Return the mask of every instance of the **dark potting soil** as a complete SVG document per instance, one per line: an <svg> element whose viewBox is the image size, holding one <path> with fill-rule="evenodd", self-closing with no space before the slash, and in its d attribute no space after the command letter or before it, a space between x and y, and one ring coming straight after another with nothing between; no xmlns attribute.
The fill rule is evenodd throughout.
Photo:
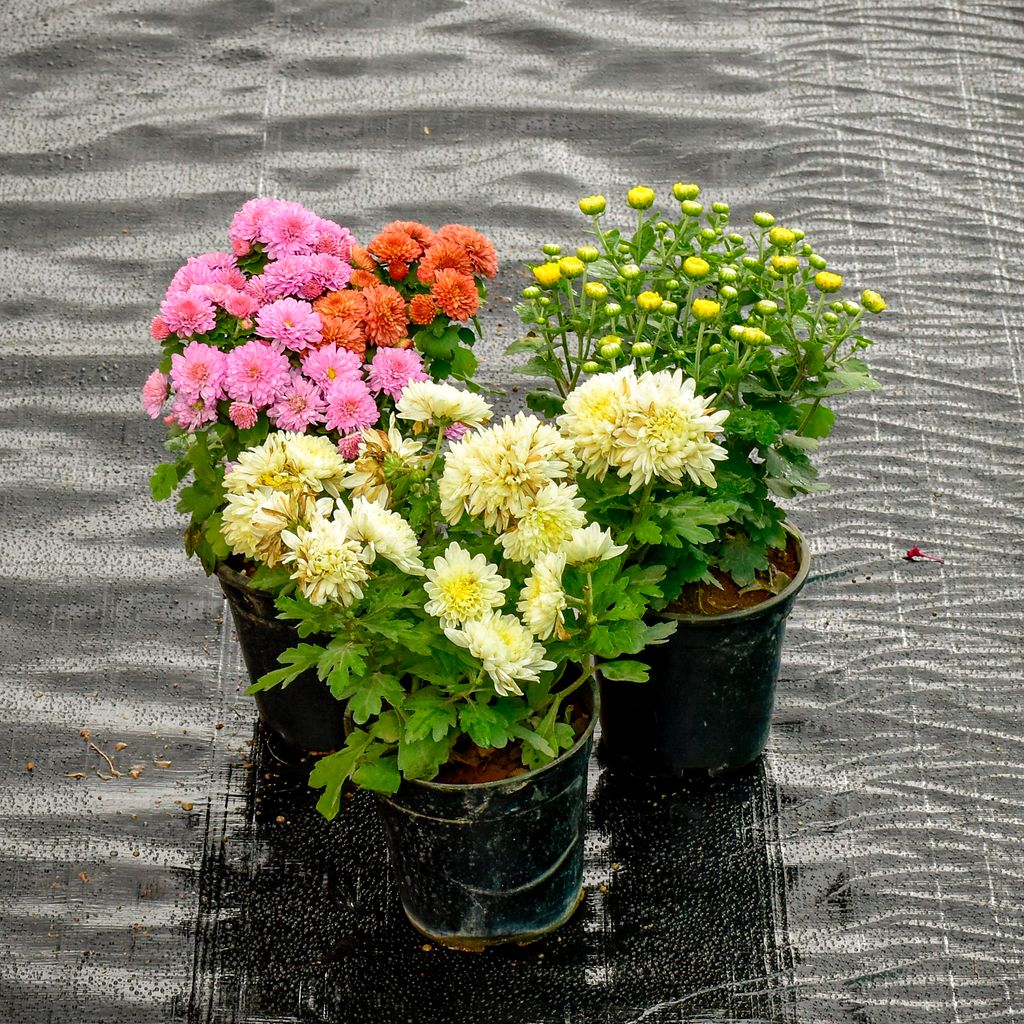
<svg viewBox="0 0 1024 1024"><path fill-rule="evenodd" d="M710 570L722 588L697 582L686 586L679 597L667 610L673 613L684 614L717 614L755 606L767 600L781 589L780 584L785 585L786 580L779 577L780 573L790 580L794 579L799 569L799 547L795 538L789 534L786 549L769 549L767 557L770 565L769 571L758 571L754 584L741 590L729 575L717 569Z"/></svg>

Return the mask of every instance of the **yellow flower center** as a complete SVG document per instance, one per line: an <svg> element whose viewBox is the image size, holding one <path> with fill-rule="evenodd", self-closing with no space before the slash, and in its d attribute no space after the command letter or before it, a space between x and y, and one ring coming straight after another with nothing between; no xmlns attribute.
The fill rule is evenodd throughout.
<svg viewBox="0 0 1024 1024"><path fill-rule="evenodd" d="M465 618L478 613L481 609L481 591L478 579L473 573L466 572L450 578L444 583L443 588L446 602L459 618Z"/></svg>
<svg viewBox="0 0 1024 1024"><path fill-rule="evenodd" d="M332 367L327 368L327 376L330 380L334 380L337 376L337 371Z"/></svg>

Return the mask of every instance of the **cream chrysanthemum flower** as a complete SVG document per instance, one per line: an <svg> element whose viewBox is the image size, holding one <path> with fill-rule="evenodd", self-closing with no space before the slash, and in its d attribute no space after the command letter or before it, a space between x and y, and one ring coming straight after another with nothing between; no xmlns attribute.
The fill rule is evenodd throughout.
<svg viewBox="0 0 1024 1024"><path fill-rule="evenodd" d="M416 535L402 516L362 497L356 497L352 504L349 532L350 536L365 545L367 550L372 556L385 558L407 574L423 576L425 572Z"/></svg>
<svg viewBox="0 0 1024 1024"><path fill-rule="evenodd" d="M274 489L270 487L258 487L243 494L229 494L223 515L222 534L234 553L248 558L259 559L272 568L279 565L286 550L282 537L282 532L303 525L312 518L329 513L334 504L330 497L316 498L309 493Z"/></svg>
<svg viewBox="0 0 1024 1024"><path fill-rule="evenodd" d="M235 494L244 494L262 487L286 489L299 489L299 481L289 472L283 432L275 432L270 434L262 444L240 453L231 471L225 474L224 485L226 491Z"/></svg>
<svg viewBox="0 0 1024 1024"><path fill-rule="evenodd" d="M572 439L577 453L587 468L587 475L603 481L610 465L615 465L614 458L617 445L616 435L628 418L631 400L638 382L631 364L612 373L596 374L574 389L565 399L563 414L558 417L558 423L564 434Z"/></svg>
<svg viewBox="0 0 1024 1024"><path fill-rule="evenodd" d="M489 528L503 532L515 521L523 518L543 488L552 481L571 479L579 463L570 440L561 436L555 428L521 412L514 419L507 417L499 424L466 436L462 441L450 447L440 485L441 510L446 519L454 525L466 511L473 517L481 517Z"/></svg>
<svg viewBox="0 0 1024 1024"><path fill-rule="evenodd" d="M521 684L538 681L541 672L556 669L556 663L546 660L544 647L536 642L532 633L515 616L492 612L485 617L466 622L462 629L446 628L444 633L453 643L466 649L481 662L482 667L491 679L498 694L504 696L511 694L522 695Z"/></svg>
<svg viewBox="0 0 1024 1024"><path fill-rule="evenodd" d="M628 423L617 432L617 462L620 476L630 476L630 493L649 483L656 475L679 487L685 474L695 483L715 488L714 462L728 458L727 450L709 439L719 433L729 414L728 410L715 411L710 405L711 399L695 395L695 381L677 370L643 374L639 380L631 402L631 413Z"/></svg>
<svg viewBox="0 0 1024 1024"><path fill-rule="evenodd" d="M561 640L565 638L563 611L568 604L562 586L562 577L566 563L566 555L561 552L548 552L538 558L521 592L517 607L525 624L539 639L544 640L556 632Z"/></svg>
<svg viewBox="0 0 1024 1024"><path fill-rule="evenodd" d="M363 430L357 456L344 483L354 496L362 496L371 501L389 501L391 492L389 481L392 475L416 468L417 464L425 461L421 453L423 446L421 442L403 437L392 417L387 430L368 428Z"/></svg>
<svg viewBox="0 0 1024 1024"><path fill-rule="evenodd" d="M511 525L509 529L499 537L499 542L508 558L518 562L527 563L534 561L545 552L557 550L568 542L574 530L581 527L585 521L585 514L581 511L584 501L573 484L550 483L542 488L521 519Z"/></svg>
<svg viewBox="0 0 1024 1024"><path fill-rule="evenodd" d="M253 528L253 516L271 490L258 488L242 493L228 493L222 517L222 535L233 553L250 559L257 557L257 545L260 539L258 534Z"/></svg>
<svg viewBox="0 0 1024 1024"><path fill-rule="evenodd" d="M233 469L225 475L224 486L229 493L241 494L259 487L270 487L277 490L297 492L306 491L314 495L326 491L336 498L339 486L348 468L332 442L324 436L299 434L279 431L270 434L262 444L240 453Z"/></svg>
<svg viewBox="0 0 1024 1024"><path fill-rule="evenodd" d="M425 606L426 611L440 619L443 626L455 626L474 619L479 619L504 603L504 591L511 585L481 553L473 556L458 544L452 542L443 555L434 558L433 567L426 570L425 589L429 599Z"/></svg>
<svg viewBox="0 0 1024 1024"><path fill-rule="evenodd" d="M401 419L411 420L418 425L446 426L458 423L470 428L478 428L491 419L492 409L482 397L469 391L463 391L449 384L429 381L413 381L404 388L396 405L397 416Z"/></svg>
<svg viewBox="0 0 1024 1024"><path fill-rule="evenodd" d="M288 549L282 560L293 568L291 578L297 581L302 594L313 604L322 605L332 599L346 606L363 597L362 584L370 577L364 562L364 549L360 543L349 536L351 522L347 515L330 519L317 517L307 526L300 526L294 531L283 531L282 538Z"/></svg>
<svg viewBox="0 0 1024 1024"><path fill-rule="evenodd" d="M607 560L615 557L627 550L626 545L616 545L609 531L600 527L598 523L592 523L585 527L574 530L568 542L563 549L567 563L575 566Z"/></svg>
<svg viewBox="0 0 1024 1024"><path fill-rule="evenodd" d="M327 436L309 434L285 433L284 446L290 471L312 492L326 491L334 497L338 497L340 484L348 471L348 464L341 456L335 444Z"/></svg>

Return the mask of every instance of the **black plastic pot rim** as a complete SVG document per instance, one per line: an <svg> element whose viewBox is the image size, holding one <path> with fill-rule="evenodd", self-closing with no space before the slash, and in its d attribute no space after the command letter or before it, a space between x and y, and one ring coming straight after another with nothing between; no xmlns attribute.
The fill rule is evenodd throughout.
<svg viewBox="0 0 1024 1024"><path fill-rule="evenodd" d="M595 673L589 681L592 703L590 719L584 731L571 748L543 767L509 778L480 783L442 783L426 780L403 780L403 785L420 786L431 790L451 793L472 791L479 792L510 786L510 784L520 785L528 783L545 773L555 768L572 756L591 739L599 718L600 708L600 693ZM381 800L397 807L404 813L408 813L406 808L394 802L390 797L379 793L375 795Z"/></svg>
<svg viewBox="0 0 1024 1024"><path fill-rule="evenodd" d="M252 587L250 578L244 574L239 572L230 566L225 562L221 562L216 567L215 574L231 584L248 589L257 589Z"/></svg>
<svg viewBox="0 0 1024 1024"><path fill-rule="evenodd" d="M696 625L707 627L730 624L762 615L785 601L803 586L808 576L810 567L810 553L804 535L794 526L786 522L783 528L798 541L800 557L799 567L796 575L783 591L756 605L731 611L707 615L696 613L676 613L661 611L655 613L659 618L677 622L683 625Z"/></svg>

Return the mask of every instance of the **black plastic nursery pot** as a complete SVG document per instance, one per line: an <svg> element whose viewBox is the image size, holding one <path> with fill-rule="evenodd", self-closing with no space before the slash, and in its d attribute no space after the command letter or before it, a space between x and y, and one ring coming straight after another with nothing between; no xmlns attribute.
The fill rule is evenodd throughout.
<svg viewBox="0 0 1024 1024"><path fill-rule="evenodd" d="M344 744L344 706L335 699L313 670L308 670L285 687L277 687L256 693L254 697L262 722L289 745L300 750L323 752L336 750ZM271 595L248 586L247 578L228 566L222 565L217 568L218 579L230 606L243 656L250 678L254 682L268 672L280 667L278 660L281 653L300 642L295 629L279 619Z"/></svg>
<svg viewBox="0 0 1024 1024"><path fill-rule="evenodd" d="M479 951L498 944L531 942L554 931L569 920L583 898L582 877L588 761L600 706L597 684L593 684L589 723L573 747L547 766L507 780L472 784L404 782L396 795L377 799L404 910L413 927L433 941L456 950Z"/></svg>
<svg viewBox="0 0 1024 1024"><path fill-rule="evenodd" d="M810 565L809 548L797 529L787 527L799 545L799 570L786 590L753 607L711 615L665 613L662 617L678 622L676 633L664 644L650 647L636 657L650 666L650 681L644 684L601 680L601 758L610 766L646 776L679 777L688 771L703 770L715 774L744 767L758 758L768 739L787 616L806 581Z"/></svg>

